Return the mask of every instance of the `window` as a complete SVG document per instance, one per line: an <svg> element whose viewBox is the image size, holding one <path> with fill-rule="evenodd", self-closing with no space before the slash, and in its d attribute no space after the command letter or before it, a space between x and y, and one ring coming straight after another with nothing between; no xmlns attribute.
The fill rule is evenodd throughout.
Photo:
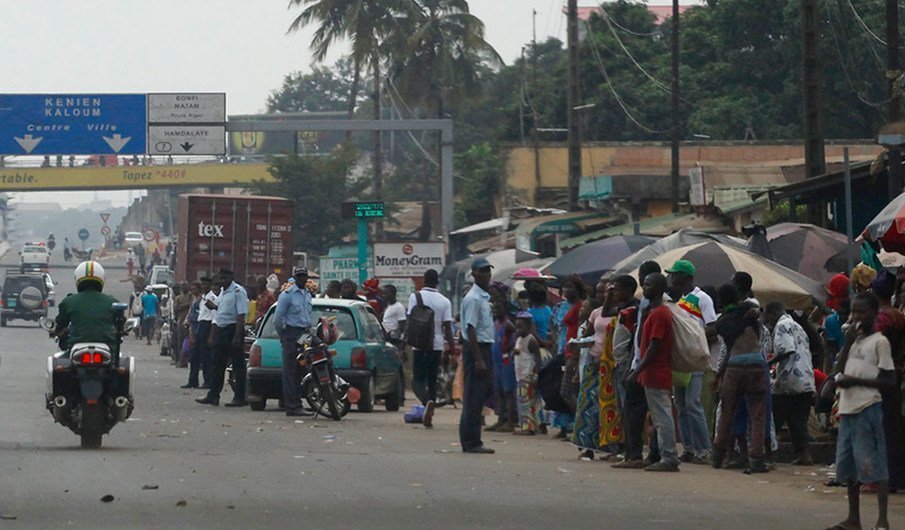
<svg viewBox="0 0 905 530"><path fill-rule="evenodd" d="M363 327L365 336L364 339L367 342L384 342L383 330L379 322L373 312L363 307L360 308Z"/></svg>
<svg viewBox="0 0 905 530"><path fill-rule="evenodd" d="M340 340L357 340L358 336L353 316L349 310L345 308L324 306L314 306L312 314L312 326L322 317L336 317L335 323L341 333ZM270 311L264 323L260 334L260 338L267 339L279 339L279 335L276 330L273 315L275 309Z"/></svg>

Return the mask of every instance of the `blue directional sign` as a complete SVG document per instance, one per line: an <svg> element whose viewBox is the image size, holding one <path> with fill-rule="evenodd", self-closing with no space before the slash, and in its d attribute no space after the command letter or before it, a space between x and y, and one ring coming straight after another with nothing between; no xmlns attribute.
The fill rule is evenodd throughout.
<svg viewBox="0 0 905 530"><path fill-rule="evenodd" d="M0 155L140 155L146 153L147 117L146 94L0 94Z"/></svg>

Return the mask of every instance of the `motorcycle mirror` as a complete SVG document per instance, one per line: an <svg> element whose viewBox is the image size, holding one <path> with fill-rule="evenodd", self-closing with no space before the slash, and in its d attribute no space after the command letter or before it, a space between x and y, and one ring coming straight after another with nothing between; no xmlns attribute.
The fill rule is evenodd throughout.
<svg viewBox="0 0 905 530"><path fill-rule="evenodd" d="M39 325L43 328L48 331L53 331L55 327L55 321L50 319L46 317L41 317L39 321Z"/></svg>
<svg viewBox="0 0 905 530"><path fill-rule="evenodd" d="M124 331L128 333L135 329L139 326L139 318L130 318L125 321L124 327Z"/></svg>

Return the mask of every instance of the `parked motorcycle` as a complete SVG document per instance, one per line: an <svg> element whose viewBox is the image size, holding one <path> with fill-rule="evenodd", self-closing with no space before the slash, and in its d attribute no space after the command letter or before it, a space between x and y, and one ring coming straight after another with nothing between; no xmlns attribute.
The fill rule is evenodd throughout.
<svg viewBox="0 0 905 530"><path fill-rule="evenodd" d="M64 251L63 255L64 259L65 262L71 261L73 256L71 251L68 247L64 247Z"/></svg>
<svg viewBox="0 0 905 530"><path fill-rule="evenodd" d="M348 397L350 385L337 374L332 359L336 354L335 350L330 350L329 346L335 343L339 338L340 333L334 322L335 318L320 318L314 332L303 334L298 341L300 352L297 358L299 365L308 371L301 381L301 394L316 415L328 416L338 422L352 407Z"/></svg>
<svg viewBox="0 0 905 530"><path fill-rule="evenodd" d="M121 356L122 337L127 334L138 324L137 319L125 318L126 304L113 304L114 319L117 335L115 344L88 343L66 344L67 329L56 331L54 321L43 317L40 324L57 338L62 350L48 358L47 375L46 405L56 421L81 436L81 447L87 449L101 448L103 435L108 433L115 424L126 420L132 413L134 406L133 391L135 363L134 358Z"/></svg>

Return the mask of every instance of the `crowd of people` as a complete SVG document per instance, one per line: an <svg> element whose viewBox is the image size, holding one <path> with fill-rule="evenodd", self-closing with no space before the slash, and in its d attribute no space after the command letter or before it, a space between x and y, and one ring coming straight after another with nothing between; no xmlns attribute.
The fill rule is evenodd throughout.
<svg viewBox="0 0 905 530"><path fill-rule="evenodd" d="M524 278L524 289L514 294L508 285L491 281L491 264L479 258L471 265L475 283L463 301L461 318L465 383L459 439L465 452L493 453L481 440L482 407L491 406L498 420L483 430L529 436L557 429L555 436L573 444L582 460L611 460L613 468L675 473L685 463L764 474L775 468L779 444L787 429L793 465L813 465L810 446L813 430L836 438L835 478L828 484L848 487L849 517L835 528L860 528L859 495L865 492L878 494L880 511L876 527L885 528L888 492L905 487L905 432L902 403L903 338L905 334L905 296L893 297L905 288L905 276L859 264L849 277L839 274L827 285L827 301L809 312L788 310L780 301L759 302L755 278L739 271L717 288L695 285L696 265L681 259L664 271L654 260L641 264L637 276L604 277L593 287L574 275L561 283L559 297L551 296L550 277ZM672 369L676 356L686 357L697 336L709 351L709 367L690 373Z"/></svg>

